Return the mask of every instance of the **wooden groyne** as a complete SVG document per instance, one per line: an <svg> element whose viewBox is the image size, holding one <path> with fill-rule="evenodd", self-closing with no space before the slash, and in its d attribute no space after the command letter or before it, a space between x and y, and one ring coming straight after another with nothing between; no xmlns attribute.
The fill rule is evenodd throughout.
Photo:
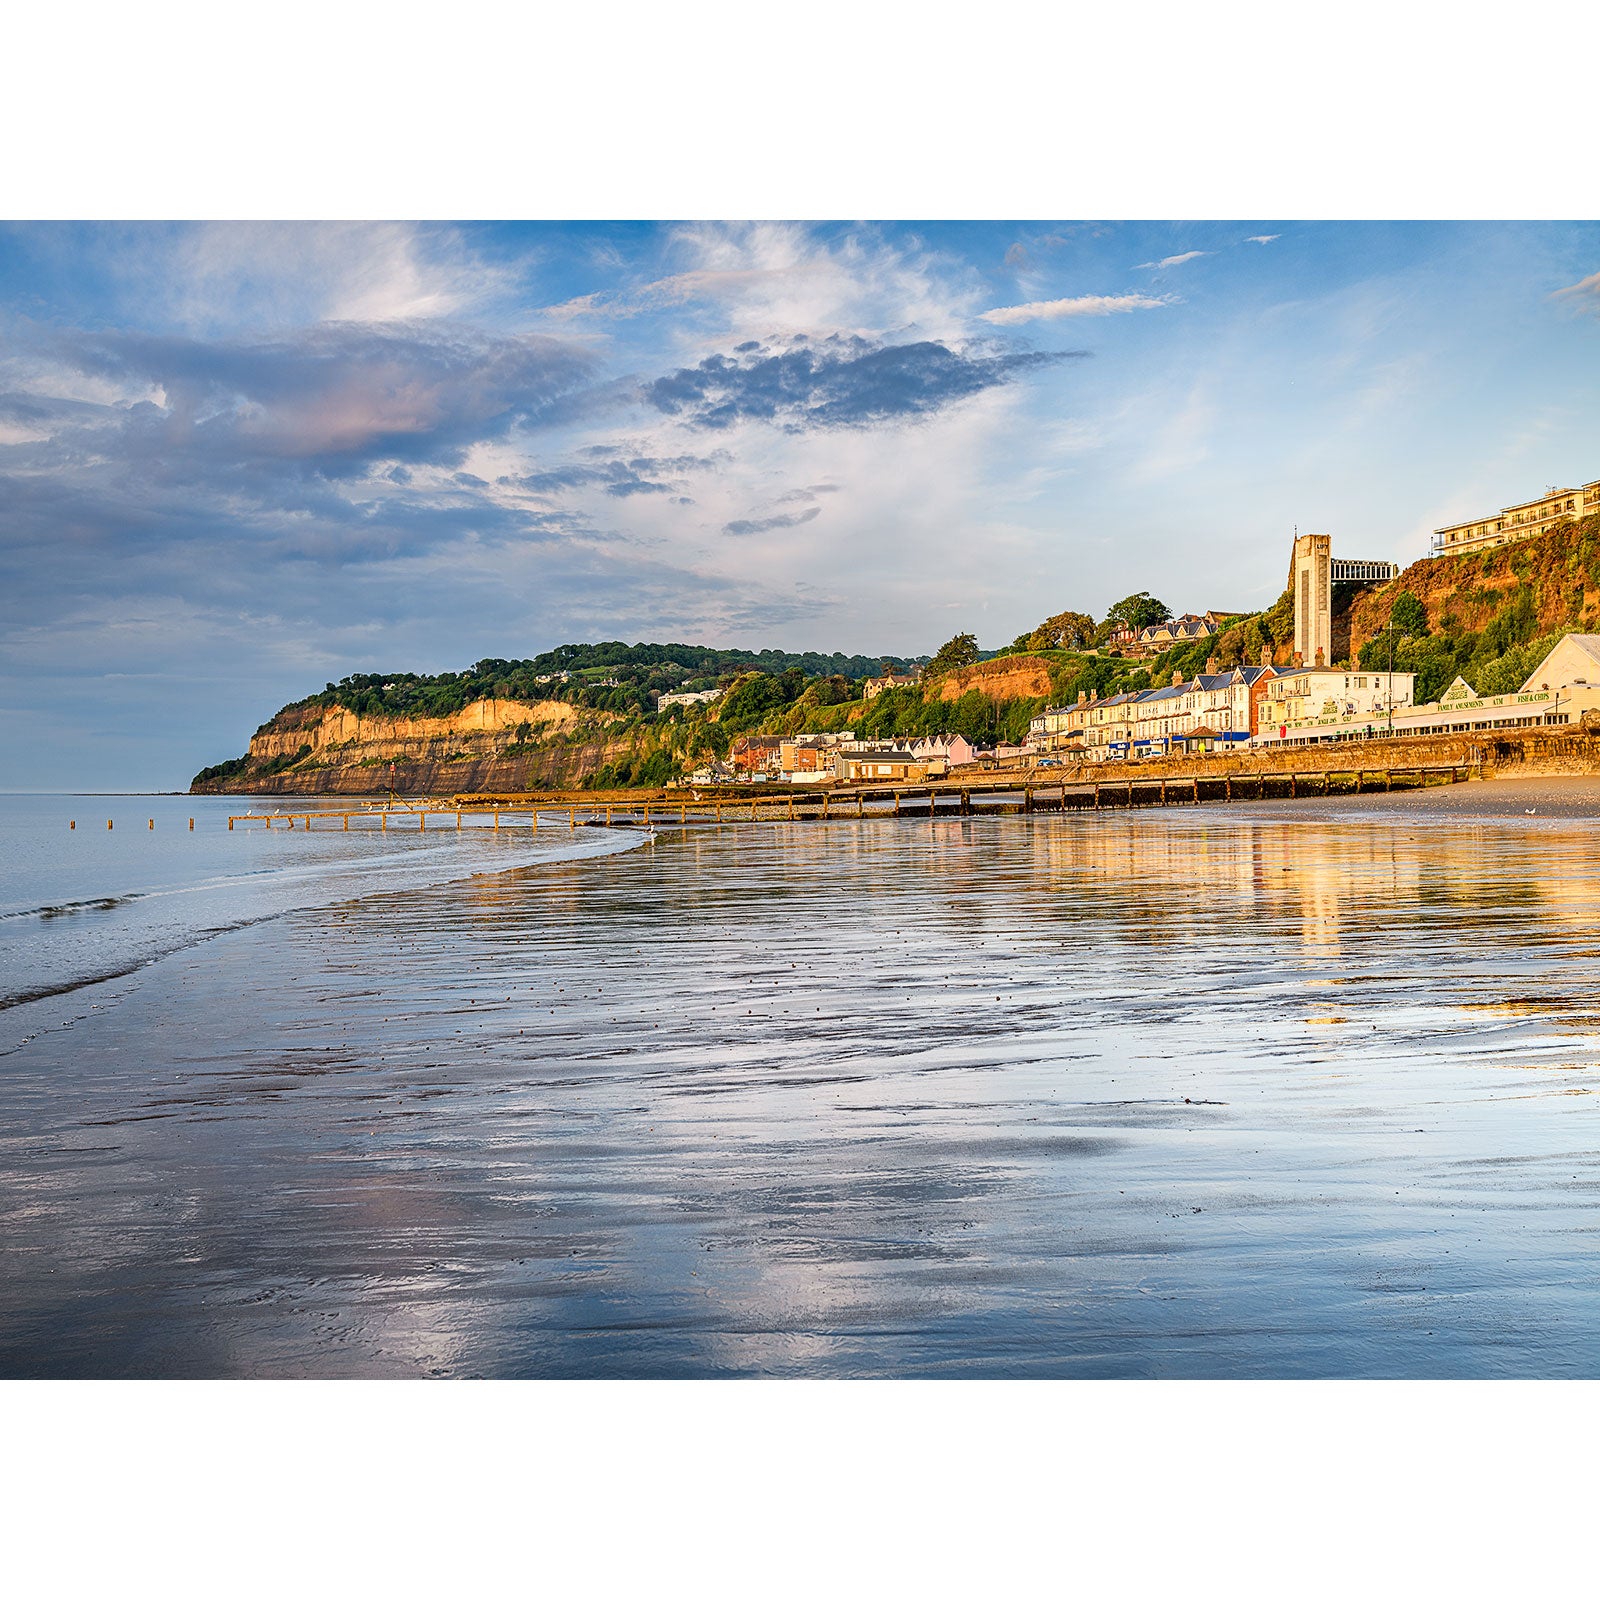
<svg viewBox="0 0 1600 1600"><path fill-rule="evenodd" d="M1319 771L1230 772L1179 776L1122 771L1089 780L990 779L909 786L862 786L849 789L790 787L634 799L614 796L591 799L458 795L447 805L239 814L228 818L230 831L238 823L311 831L312 825L388 829L392 823L426 832L431 818L458 832L464 825L495 830L549 826L640 826L648 828L746 822L809 822L914 817L1022 815L1391 792L1461 782L1475 775L1471 764L1449 766L1357 767Z"/></svg>

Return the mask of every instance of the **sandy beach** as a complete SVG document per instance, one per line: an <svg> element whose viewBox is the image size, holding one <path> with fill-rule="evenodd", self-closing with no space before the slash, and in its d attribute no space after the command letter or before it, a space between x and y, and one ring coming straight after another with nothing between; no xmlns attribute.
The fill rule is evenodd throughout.
<svg viewBox="0 0 1600 1600"><path fill-rule="evenodd" d="M1557 778L1353 798L1060 816L708 828L641 848L297 910L215 936L79 996L6 1056L0 1111L0 1213L9 1247L0 1304L0 1371L15 1375L675 1375L1590 1376L1600 1333L1599 951L1600 867L1586 848L1600 784Z"/></svg>

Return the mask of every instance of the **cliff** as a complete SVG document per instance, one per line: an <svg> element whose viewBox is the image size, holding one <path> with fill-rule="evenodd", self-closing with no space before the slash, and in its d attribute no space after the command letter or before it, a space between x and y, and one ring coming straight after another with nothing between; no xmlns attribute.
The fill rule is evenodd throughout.
<svg viewBox="0 0 1600 1600"><path fill-rule="evenodd" d="M1564 629L1593 630L1600 621L1600 518L1592 517L1538 537L1481 551L1424 559L1413 564L1387 586L1359 595L1350 613L1350 653L1353 659L1363 645L1388 627L1395 601L1408 592L1424 606L1429 629L1448 634L1478 634L1515 611L1524 634L1541 635Z"/></svg>
<svg viewBox="0 0 1600 1600"><path fill-rule="evenodd" d="M408 792L513 791L574 785L632 751L633 740L607 737L607 727L620 719L607 713L581 710L563 702L486 699L445 717L394 717L363 715L338 706L303 704L285 708L257 731L244 758L207 771L195 779L190 792L378 794L393 788Z"/></svg>
<svg viewBox="0 0 1600 1600"><path fill-rule="evenodd" d="M1051 690L1050 662L1031 655L1015 655L1001 657L950 671L924 687L924 698L942 702L958 700L965 694L976 691L997 702L1021 699L1049 697Z"/></svg>

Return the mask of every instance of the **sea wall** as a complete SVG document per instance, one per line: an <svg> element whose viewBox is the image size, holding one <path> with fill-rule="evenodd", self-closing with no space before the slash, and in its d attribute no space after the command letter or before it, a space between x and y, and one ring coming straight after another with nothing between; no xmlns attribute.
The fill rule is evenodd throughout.
<svg viewBox="0 0 1600 1600"><path fill-rule="evenodd" d="M1531 728L1494 733L1450 734L1350 741L1240 755L1186 757L1127 762L1079 762L1061 769L1068 781L1112 780L1134 773L1158 778L1274 772L1316 772L1338 770L1470 765L1484 776L1588 775L1600 771L1600 737L1580 729Z"/></svg>

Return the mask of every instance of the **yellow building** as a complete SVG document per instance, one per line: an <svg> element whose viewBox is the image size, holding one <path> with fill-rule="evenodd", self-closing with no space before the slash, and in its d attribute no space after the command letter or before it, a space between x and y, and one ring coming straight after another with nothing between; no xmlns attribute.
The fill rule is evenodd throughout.
<svg viewBox="0 0 1600 1600"><path fill-rule="evenodd" d="M1600 479L1576 489L1550 489L1541 497L1504 508L1497 514L1435 529L1432 537L1433 555L1447 555L1496 546L1546 533L1565 522L1600 512Z"/></svg>

